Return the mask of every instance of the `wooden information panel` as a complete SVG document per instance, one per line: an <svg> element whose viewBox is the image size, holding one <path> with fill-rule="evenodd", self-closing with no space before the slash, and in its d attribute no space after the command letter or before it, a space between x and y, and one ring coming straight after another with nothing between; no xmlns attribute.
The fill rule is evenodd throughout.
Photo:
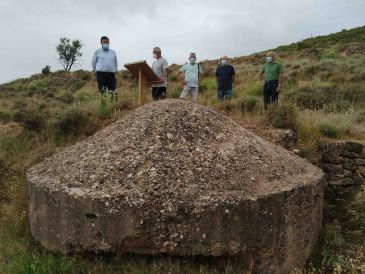
<svg viewBox="0 0 365 274"><path fill-rule="evenodd" d="M146 103L147 101L147 97L149 86L160 83L160 79L159 78L153 71L149 66L146 61L142 61L138 62L130 63L124 65L130 72L134 77L138 79L139 87L139 98L138 103L140 106Z"/></svg>

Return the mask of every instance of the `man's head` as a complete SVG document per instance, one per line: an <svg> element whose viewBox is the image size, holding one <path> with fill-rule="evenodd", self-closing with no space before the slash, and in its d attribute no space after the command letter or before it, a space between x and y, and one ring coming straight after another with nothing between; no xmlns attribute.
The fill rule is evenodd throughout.
<svg viewBox="0 0 365 274"><path fill-rule="evenodd" d="M270 51L266 53L266 61L269 63L273 62L274 60L275 62L275 53L271 51Z"/></svg>
<svg viewBox="0 0 365 274"><path fill-rule="evenodd" d="M109 38L106 36L102 36L100 40L101 42L102 47L104 50L108 50L109 48L109 43L110 45Z"/></svg>
<svg viewBox="0 0 365 274"><path fill-rule="evenodd" d="M221 56L221 61L222 65L228 65L228 60L229 60L228 56L223 56L222 58Z"/></svg>
<svg viewBox="0 0 365 274"><path fill-rule="evenodd" d="M153 50L153 55L154 59L158 59L161 58L161 51L160 47L154 47Z"/></svg>
<svg viewBox="0 0 365 274"><path fill-rule="evenodd" d="M189 58L190 64L194 65L196 62L196 55L193 51L191 54L190 52Z"/></svg>

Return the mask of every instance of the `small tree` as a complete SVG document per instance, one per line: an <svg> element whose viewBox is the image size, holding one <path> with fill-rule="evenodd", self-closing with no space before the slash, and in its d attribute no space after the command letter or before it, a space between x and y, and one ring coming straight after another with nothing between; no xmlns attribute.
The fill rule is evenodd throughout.
<svg viewBox="0 0 365 274"><path fill-rule="evenodd" d="M75 40L71 41L70 39L63 37L61 39L60 37L60 42L56 48L57 51L59 55L58 59L62 66L65 71L70 71L73 65L75 65L78 59L82 56L81 49L82 45L80 40Z"/></svg>
<svg viewBox="0 0 365 274"><path fill-rule="evenodd" d="M50 72L51 67L48 65L46 65L42 70L42 74L44 75L48 75Z"/></svg>

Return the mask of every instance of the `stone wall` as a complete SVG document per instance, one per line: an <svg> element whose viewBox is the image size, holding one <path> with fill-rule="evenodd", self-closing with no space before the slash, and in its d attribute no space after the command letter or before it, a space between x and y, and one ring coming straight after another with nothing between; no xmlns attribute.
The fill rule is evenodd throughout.
<svg viewBox="0 0 365 274"><path fill-rule="evenodd" d="M352 142L335 141L337 142L330 141L332 142L324 142L320 144L319 148L321 155L321 167L324 171L328 182L328 186L341 191L348 189L350 187L361 185L365 182L365 148L363 144Z"/></svg>

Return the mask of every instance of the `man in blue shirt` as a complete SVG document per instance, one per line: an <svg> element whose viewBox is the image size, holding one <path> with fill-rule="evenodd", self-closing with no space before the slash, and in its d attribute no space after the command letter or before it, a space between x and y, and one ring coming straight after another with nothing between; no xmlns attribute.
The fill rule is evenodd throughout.
<svg viewBox="0 0 365 274"><path fill-rule="evenodd" d="M110 91L112 95L112 100L116 98L115 92L116 88L116 79L115 75L117 71L117 57L115 51L109 48L110 43L108 37L104 36L101 39L101 48L95 51L92 61L93 72L96 72L99 93L105 98L106 89Z"/></svg>
<svg viewBox="0 0 365 274"><path fill-rule="evenodd" d="M180 99L186 99L187 96L191 93L193 103L197 101L199 82L199 78L201 77L202 73L202 69L200 65L201 64L196 63L196 55L195 53L191 53L189 57L189 63L184 64L178 72L178 76L182 81L183 86L183 90L181 94Z"/></svg>
<svg viewBox="0 0 365 274"><path fill-rule="evenodd" d="M218 98L219 100L230 99L232 98L232 88L235 78L235 71L233 66L228 63L228 57L224 55L221 59L221 66L218 67L216 71L216 78L218 86Z"/></svg>

